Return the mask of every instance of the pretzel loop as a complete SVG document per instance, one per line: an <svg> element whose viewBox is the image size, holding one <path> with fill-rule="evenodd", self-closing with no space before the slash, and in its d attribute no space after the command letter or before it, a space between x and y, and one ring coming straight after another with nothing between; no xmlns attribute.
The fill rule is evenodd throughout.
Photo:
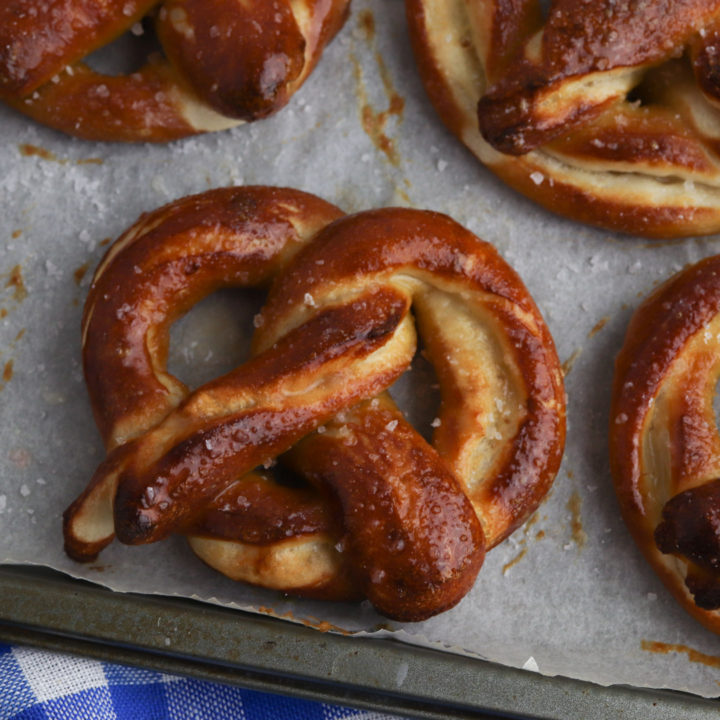
<svg viewBox="0 0 720 720"><path fill-rule="evenodd" d="M603 227L650 237L674 237L717 232L720 228L720 166L717 153L720 134L718 64L720 3L716 0L674 0L618 3L607 0L590 3L553 0L545 20L537 0L406 0L413 46L425 86L442 119L479 159L511 186L547 208L568 217Z"/></svg>
<svg viewBox="0 0 720 720"><path fill-rule="evenodd" d="M612 400L610 440L612 470L623 516L637 544L667 587L688 612L714 632L720 632L720 538L716 519L720 510L720 434L716 425L713 399L720 374L720 257L711 257L674 276L643 303L632 317L623 348L617 358Z"/></svg>
<svg viewBox="0 0 720 720"><path fill-rule="evenodd" d="M95 415L110 454L65 516L66 549L75 560L90 560L114 538L132 544L157 541L176 531L187 535L197 555L232 578L296 593L336 600L365 594L382 613L397 619L418 620L454 606L471 587L486 552L528 518L548 490L560 461L564 439L564 393L552 339L523 284L492 248L443 215L390 208L341 218L338 209L298 191L246 188L210 192L174 203L140 220L110 250L96 272L83 323L85 372ZM217 286L264 283L279 272L259 318L250 362L191 393L165 370L168 327L179 315ZM416 351L411 303L439 378L443 400L434 451L406 422L384 391L407 367ZM284 458L316 491L284 488L252 470L293 447Z"/></svg>
<svg viewBox="0 0 720 720"><path fill-rule="evenodd" d="M31 0L0 2L0 98L37 121L74 136L89 140L164 142L203 132L221 130L268 116L284 107L310 74L325 48L348 17L349 0L133 0L121 3L101 3L96 0L51 0L39 4ZM131 28L156 7L156 29L167 59L152 58L138 71L128 76L109 76L98 73L80 61Z"/></svg>

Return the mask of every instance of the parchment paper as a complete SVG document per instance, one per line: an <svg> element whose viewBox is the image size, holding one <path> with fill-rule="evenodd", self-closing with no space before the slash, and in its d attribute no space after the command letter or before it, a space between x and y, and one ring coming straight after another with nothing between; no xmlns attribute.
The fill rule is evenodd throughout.
<svg viewBox="0 0 720 720"><path fill-rule="evenodd" d="M313 77L280 115L258 124L162 146L96 144L73 140L32 123L6 107L0 107L0 273L0 373L0 561L43 564L118 590L185 596L250 610L269 609L297 620L327 621L348 631L389 632L402 641L435 644L509 665L598 682L676 688L707 696L720 695L720 639L697 624L673 601L633 544L619 516L608 470L606 427L614 357L621 344L628 319L644 294L686 264L720 251L717 237L664 244L614 235L567 221L540 209L496 180L440 124L421 87L408 43L402 0L354 0L352 18L326 53ZM80 317L91 274L104 251L103 239L117 237L138 215L181 196L209 188L243 183L293 186L319 195L349 211L397 204L444 211L493 244L520 273L543 311L568 370L569 430L565 461L550 495L531 522L490 554L474 589L457 608L425 623L402 626L379 617L368 605L337 605L296 600L231 582L197 561L182 538L136 549L115 544L91 567L75 564L62 553L61 513L83 488L104 453L91 417L80 369ZM229 292L208 299L174 329L171 369L195 385L231 368L244 357L258 297ZM419 360L414 375L401 381L397 395L428 428L436 406L430 370Z"/></svg>

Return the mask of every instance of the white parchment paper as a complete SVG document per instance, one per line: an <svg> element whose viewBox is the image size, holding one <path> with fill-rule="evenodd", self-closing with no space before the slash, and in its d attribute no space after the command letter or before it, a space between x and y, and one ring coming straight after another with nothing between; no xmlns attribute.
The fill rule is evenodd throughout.
<svg viewBox="0 0 720 720"><path fill-rule="evenodd" d="M717 237L662 244L613 235L564 220L531 204L496 180L440 124L421 87L407 39L403 0L354 0L352 18L326 53L314 76L281 114L262 123L162 146L97 144L74 140L32 123L6 107L0 107L0 361L0 561L43 564L118 590L185 596L251 610L266 608L299 620L327 621L348 631L391 632L404 642L433 643L509 665L598 682L675 688L707 696L720 695L720 639L697 624L672 600L633 544L619 516L608 469L606 428L614 357L621 344L628 318L645 293L686 264L720 251ZM568 361L569 429L566 457L551 494L531 522L489 555L475 587L459 607L427 622L404 626L384 620L367 605L310 603L233 583L202 565L180 537L154 546L127 548L116 543L91 567L75 564L62 553L61 513L85 486L103 453L85 393L80 366L80 317L92 271L105 250L103 240L116 237L142 213L186 194L233 184L289 185L315 193L350 211L397 204L444 211L496 246L522 276L546 317L563 361ZM258 297L227 291L204 302L174 328L171 369L195 385L229 369L244 357ZM401 380L397 395L428 428L436 403L429 369L419 360L413 376Z"/></svg>

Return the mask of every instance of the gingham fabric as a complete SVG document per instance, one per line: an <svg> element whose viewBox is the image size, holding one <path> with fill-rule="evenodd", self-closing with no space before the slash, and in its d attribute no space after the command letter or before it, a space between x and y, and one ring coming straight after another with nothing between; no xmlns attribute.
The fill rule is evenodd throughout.
<svg viewBox="0 0 720 720"><path fill-rule="evenodd" d="M170 676L163 674L25 648L0 644L0 720L399 720L390 716L365 712Z"/></svg>

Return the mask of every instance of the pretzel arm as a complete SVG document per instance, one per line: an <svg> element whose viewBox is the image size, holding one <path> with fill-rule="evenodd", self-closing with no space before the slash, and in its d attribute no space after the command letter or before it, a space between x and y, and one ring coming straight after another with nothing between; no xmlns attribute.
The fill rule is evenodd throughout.
<svg viewBox="0 0 720 720"><path fill-rule="evenodd" d="M713 0L666 0L662 2L617 4L610 2L600 2L588 5L569 0L554 0L544 31L532 38L510 64L504 77L481 98L478 107L481 132L487 141L503 153L522 155L573 129L593 120L637 85L647 70L679 53L695 35L699 26L716 18L720 9Z"/></svg>
<svg viewBox="0 0 720 720"><path fill-rule="evenodd" d="M134 442L133 456L120 475L115 505L115 529L118 539L127 544L155 542L177 531L181 532L199 513L203 505L236 478L289 449L296 442L342 410L385 389L406 369L414 352L414 336L406 316L408 308L404 297L381 292L361 298L358 302L322 312L235 371L202 387L190 396L158 426Z"/></svg>
<svg viewBox="0 0 720 720"><path fill-rule="evenodd" d="M312 69L322 51L345 19L349 0L304 1L292 3L287 0L250 0L240 3L234 0L167 0L158 20L158 32L166 53L185 82L210 106L223 116L249 121L266 117L284 106Z"/></svg>
<svg viewBox="0 0 720 720"><path fill-rule="evenodd" d="M109 2L101 0L49 0L39 3L34 0L1 0L0 5L0 97L8 99L25 97L84 57L127 31L154 7L159 4L160 0L128 0L124 2Z"/></svg>
<svg viewBox="0 0 720 720"><path fill-rule="evenodd" d="M287 189L246 187L217 190L182 199L145 216L112 245L96 271L86 304L83 320L83 362L93 413L107 450L112 451L157 425L187 396L187 388L165 370L170 324L215 288L236 285L264 284L321 227L343 214L339 209L306 193ZM65 513L64 540L69 554L77 559L93 557L114 538L113 505L121 465L112 453L96 472L88 487Z"/></svg>
<svg viewBox="0 0 720 720"><path fill-rule="evenodd" d="M299 596L341 601L356 600L362 597L352 577L346 559L336 548L337 541L333 518L319 493L311 488L293 488L285 487L255 473L249 473L230 486L212 501L189 530L187 538L195 554L210 566L234 580L276 589Z"/></svg>
<svg viewBox="0 0 720 720"><path fill-rule="evenodd" d="M339 548L346 557L357 585L378 610L389 618L406 622L423 620L456 605L473 585L484 559L485 551L483 532L472 505L450 470L434 449L421 439L386 395L366 402L335 419L323 434L313 433L289 451L288 461L301 475L323 490L338 525Z"/></svg>

